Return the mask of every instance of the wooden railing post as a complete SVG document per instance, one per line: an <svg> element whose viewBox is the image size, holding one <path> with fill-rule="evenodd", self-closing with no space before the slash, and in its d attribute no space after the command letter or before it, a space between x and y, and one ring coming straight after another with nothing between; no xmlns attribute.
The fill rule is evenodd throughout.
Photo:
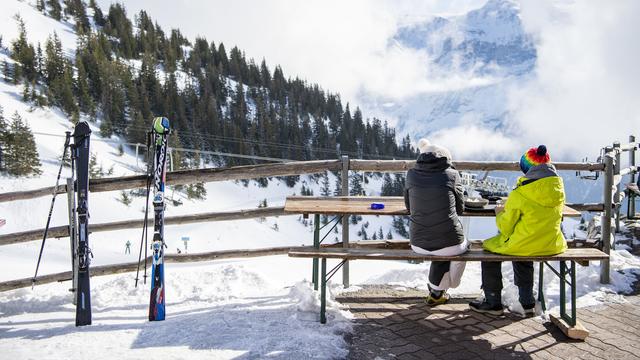
<svg viewBox="0 0 640 360"><path fill-rule="evenodd" d="M629 191L628 202L627 214L627 218L630 219L635 218L636 211L635 208L635 197L633 192ZM630 150L629 155L629 166L634 169L635 166L635 153L638 145L634 145L634 147ZM635 172L632 171L630 175L630 182L631 184L635 183ZM635 144L636 139L634 135L629 135L629 143Z"/></svg>
<svg viewBox="0 0 640 360"><path fill-rule="evenodd" d="M604 210L601 220L602 251L609 255L611 247L611 235L612 205L612 195L614 168L614 155L611 147L606 147L603 160L605 165L604 188L603 194ZM601 261L601 265L600 282L607 285L610 281L610 264L608 259Z"/></svg>
<svg viewBox="0 0 640 360"><path fill-rule="evenodd" d="M349 196L349 167L350 163L349 158L346 154L341 157L342 165L341 178L342 182L342 186L341 190L343 196ZM342 219L342 240L344 249L349 247L349 215L344 215ZM343 266L343 285L345 288L349 287L349 264L347 260Z"/></svg>
<svg viewBox="0 0 640 360"><path fill-rule="evenodd" d="M621 199L620 193L621 191L621 184L622 182L621 179L615 187L616 188L613 199L615 208L615 232L619 234L620 228L620 221ZM621 146L620 142L613 142L613 148L615 156L614 173L614 178L619 178L621 169ZM615 249L615 244L616 243L612 244L612 248Z"/></svg>

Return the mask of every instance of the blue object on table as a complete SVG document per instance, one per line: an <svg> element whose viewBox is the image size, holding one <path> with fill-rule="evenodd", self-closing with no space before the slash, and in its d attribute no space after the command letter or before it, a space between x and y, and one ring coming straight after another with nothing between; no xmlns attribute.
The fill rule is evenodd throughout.
<svg viewBox="0 0 640 360"><path fill-rule="evenodd" d="M384 204L382 203L371 203L370 208L373 210L379 210L384 209Z"/></svg>

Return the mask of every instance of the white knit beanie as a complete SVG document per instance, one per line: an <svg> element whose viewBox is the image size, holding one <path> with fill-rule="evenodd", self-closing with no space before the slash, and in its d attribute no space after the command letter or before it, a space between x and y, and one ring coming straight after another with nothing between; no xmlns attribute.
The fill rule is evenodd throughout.
<svg viewBox="0 0 640 360"><path fill-rule="evenodd" d="M432 144L425 138L421 138L418 142L417 146L421 154L422 153L433 153L437 157L446 157L450 161L452 161L452 157L450 151L446 148L438 145Z"/></svg>

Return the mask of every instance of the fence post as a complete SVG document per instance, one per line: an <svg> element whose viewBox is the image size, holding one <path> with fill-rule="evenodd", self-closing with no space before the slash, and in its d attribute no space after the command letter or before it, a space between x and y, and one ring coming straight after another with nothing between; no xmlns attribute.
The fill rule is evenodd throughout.
<svg viewBox="0 0 640 360"><path fill-rule="evenodd" d="M627 218L631 219L635 218L636 213L635 206L635 197L633 192L629 191L628 201ZM629 155L629 164L631 168L635 167L635 153L638 145L634 145L632 149L630 150ZM632 171L630 175L630 184L635 183L635 172ZM636 139L634 135L629 135L629 143L635 144Z"/></svg>
<svg viewBox="0 0 640 360"><path fill-rule="evenodd" d="M72 294L72 303L76 306L76 299L75 292L77 284L76 258L75 254L76 250L75 241L75 226L76 222L75 211L75 198L74 183L73 178L67 178L66 188L67 192L69 227L70 249L71 254L72 274L72 282L71 289L69 289Z"/></svg>
<svg viewBox="0 0 640 360"><path fill-rule="evenodd" d="M606 147L603 160L605 165L604 188L603 194L604 210L601 220L601 227L602 249L606 254L610 254L611 244L611 230L612 208L612 195L614 168L614 160L611 147ZM610 281L610 264L609 259L601 260L601 265L600 282L607 285Z"/></svg>
<svg viewBox="0 0 640 360"><path fill-rule="evenodd" d="M350 165L349 158L346 154L341 157L342 162L341 181L342 181L341 190L343 196L349 196L349 169ZM344 214L342 220L342 236L343 248L349 248L349 215ZM343 266L343 285L345 288L349 287L349 263L350 262L346 261Z"/></svg>
<svg viewBox="0 0 640 360"><path fill-rule="evenodd" d="M615 208L615 232L619 234L620 228L620 218L621 200L620 195L621 189L621 185L622 181L620 180L618 183L615 188L616 188L613 199ZM614 177L619 177L621 169L621 146L620 142L613 142L613 148L615 156L614 173ZM615 244L612 244L612 248L616 249L615 248Z"/></svg>

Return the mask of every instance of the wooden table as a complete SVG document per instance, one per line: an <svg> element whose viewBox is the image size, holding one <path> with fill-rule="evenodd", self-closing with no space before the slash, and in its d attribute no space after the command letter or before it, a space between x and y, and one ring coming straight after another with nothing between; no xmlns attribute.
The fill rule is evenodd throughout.
<svg viewBox="0 0 640 360"><path fill-rule="evenodd" d="M403 197L376 197L354 196L324 197L302 196L291 196L286 198L284 211L288 213L302 214L306 216L310 214L314 214L314 248L319 249L321 243L341 220L343 216L354 215L409 215L409 211L406 208ZM495 216L495 205L489 205L482 208L466 208L462 216L475 217L484 217ZM330 229L322 239L320 239L320 214L327 215L336 215L336 222ZM314 284L314 289L318 291L319 277L319 258L313 258L312 280ZM563 212L563 216L570 217L581 217L581 213L565 205ZM376 210L370 209L371 203L380 203L384 204L384 209ZM323 226L329 225L333 220ZM348 248L348 243L343 245Z"/></svg>
<svg viewBox="0 0 640 360"><path fill-rule="evenodd" d="M360 196L320 197L298 196L291 196L286 198L284 212L307 214L344 215L350 214L361 215L409 215L409 211L406 209L403 197L368 197ZM481 216L495 216L495 205L488 205L482 208L476 208L466 207L462 216L468 216L472 217ZM565 205L563 211L563 216L568 217L580 217L581 213ZM380 203L384 204L384 209L378 210L372 210L370 207L371 203Z"/></svg>

